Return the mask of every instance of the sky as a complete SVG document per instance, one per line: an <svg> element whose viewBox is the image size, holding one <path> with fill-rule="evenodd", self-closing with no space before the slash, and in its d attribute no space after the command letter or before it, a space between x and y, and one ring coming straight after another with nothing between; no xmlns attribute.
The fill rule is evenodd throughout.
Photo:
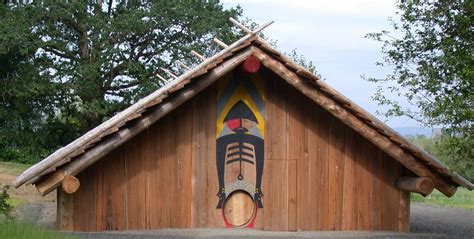
<svg viewBox="0 0 474 239"><path fill-rule="evenodd" d="M405 117L388 119L380 115L375 112L386 110L371 98L376 89L375 85L362 79L361 74L369 76L382 77L390 72L390 68L380 68L374 64L382 59L381 44L364 37L367 33L376 32L386 29L391 29L387 18L395 16L395 0L315 0L311 1L295 0L222 0L225 9L239 5L243 8L243 18L250 18L259 25L274 19L274 24L264 30L265 36L273 40L277 40L277 48L283 52L289 52L293 49L302 54L315 65L318 72L327 82L331 86L392 127L419 127L418 123ZM409 106L407 102L400 101L402 105Z"/></svg>

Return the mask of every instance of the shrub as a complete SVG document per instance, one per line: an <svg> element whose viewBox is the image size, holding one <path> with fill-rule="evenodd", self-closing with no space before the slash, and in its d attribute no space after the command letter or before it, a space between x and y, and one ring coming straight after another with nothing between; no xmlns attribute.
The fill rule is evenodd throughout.
<svg viewBox="0 0 474 239"><path fill-rule="evenodd" d="M11 212L13 208L13 206L8 203L8 201L10 197L7 191L8 191L9 187L7 184L6 186L4 186L1 193L0 194L0 215L2 215L2 213L7 221L12 221L13 219L12 215L11 217Z"/></svg>

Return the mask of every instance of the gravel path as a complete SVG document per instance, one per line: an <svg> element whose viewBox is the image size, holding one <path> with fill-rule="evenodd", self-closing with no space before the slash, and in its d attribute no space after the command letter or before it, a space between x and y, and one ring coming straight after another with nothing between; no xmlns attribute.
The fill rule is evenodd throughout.
<svg viewBox="0 0 474 239"><path fill-rule="evenodd" d="M443 234L448 238L474 238L474 210L453 208L417 203L412 203L410 219L412 232L426 233Z"/></svg>
<svg viewBox="0 0 474 239"><path fill-rule="evenodd" d="M241 230L215 229L202 229L198 230L192 229L181 230L165 229L153 231L106 232L101 233L79 234L87 238L126 238L130 236L137 238L155 238L155 236L167 238L218 238L226 235L235 238L251 237L254 238L273 238L277 237L282 238L327 238L331 237L346 238L370 238L374 237L379 238L428 238L432 237L441 238L474 238L474 210L444 207L418 203L412 203L410 219L411 223L411 234L406 234L375 232L346 232L338 233L320 232L316 233L312 232L303 232L289 233L281 232L278 234L256 230L246 231ZM42 226L50 229L54 228L55 216L55 203L50 202L46 203L33 203L27 204L17 209L14 214L20 221L32 221Z"/></svg>

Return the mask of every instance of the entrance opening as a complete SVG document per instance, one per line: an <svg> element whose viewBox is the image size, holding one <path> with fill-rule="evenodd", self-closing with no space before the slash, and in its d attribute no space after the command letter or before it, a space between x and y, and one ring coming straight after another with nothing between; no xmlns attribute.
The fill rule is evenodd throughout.
<svg viewBox="0 0 474 239"><path fill-rule="evenodd" d="M238 190L231 193L227 198L224 204L223 211L224 219L235 228L243 228L250 224L255 217L257 208L255 203L252 197L245 191L242 190Z"/></svg>

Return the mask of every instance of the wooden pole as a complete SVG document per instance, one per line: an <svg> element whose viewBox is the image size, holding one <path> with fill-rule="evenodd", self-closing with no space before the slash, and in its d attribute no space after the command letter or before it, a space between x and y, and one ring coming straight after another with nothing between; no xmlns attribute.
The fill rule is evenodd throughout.
<svg viewBox="0 0 474 239"><path fill-rule="evenodd" d="M213 41L218 45L223 48L227 48L229 46L220 40L216 38L213 38Z"/></svg>
<svg viewBox="0 0 474 239"><path fill-rule="evenodd" d="M191 53L195 56L204 61L206 60L206 58L200 54L193 50L191 50Z"/></svg>
<svg viewBox="0 0 474 239"><path fill-rule="evenodd" d="M166 102L159 103L156 108L129 127L125 127L90 149L73 161L66 165L61 169L52 173L52 175L39 181L35 184L40 194L44 196L56 188L64 179L68 175L74 176L82 171L122 144L153 124L168 113L209 86L222 76L236 67L252 54L254 47L250 47L213 69L201 78L193 81L189 87L184 88L168 98Z"/></svg>
<svg viewBox="0 0 474 239"><path fill-rule="evenodd" d="M145 108L148 104L175 87L189 79L208 65L220 57L229 53L234 49L243 44L250 39L255 38L255 34L263 30L274 22L271 21L260 26L251 34L247 34L229 46L213 56L203 61L197 66L189 71L186 72L175 80L138 101L138 102L129 107L103 123L57 151L50 155L39 163L36 164L25 171L13 181L13 185L17 188L33 178L40 176L42 172L49 170L56 165L61 164L61 161L68 161L77 152L83 150L81 147L98 138L104 132L123 123L123 119L125 119L139 111Z"/></svg>
<svg viewBox="0 0 474 239"><path fill-rule="evenodd" d="M239 22L235 19L231 17L230 16L229 21L232 23L248 34L250 34L254 32Z"/></svg>
<svg viewBox="0 0 474 239"><path fill-rule="evenodd" d="M262 50L255 48L253 55L259 59L263 65L274 72L296 88L301 92L348 126L353 129L403 165L408 168L420 177L428 177L432 179L436 187L448 197L453 195L456 191L456 187L450 185L442 178L430 170L411 155L407 153L397 145L363 122L361 121L354 115L338 105L334 100L328 97L310 83L304 80L284 66L284 65L263 52Z"/></svg>
<svg viewBox="0 0 474 239"><path fill-rule="evenodd" d="M175 79L178 77L174 74L174 73L169 70L165 68L159 68L161 69L169 75Z"/></svg>
<svg viewBox="0 0 474 239"><path fill-rule="evenodd" d="M180 61L177 61L179 65L187 70L188 70L192 69L185 64Z"/></svg>
<svg viewBox="0 0 474 239"><path fill-rule="evenodd" d="M167 83L169 82L169 81L165 79L165 78L158 74L156 74L157 77L163 81Z"/></svg>
<svg viewBox="0 0 474 239"><path fill-rule="evenodd" d="M424 196L429 195L433 191L434 187L432 180L428 178L424 177L420 178L421 177L402 177L397 180L396 184L398 188L405 191L412 192L420 194Z"/></svg>

